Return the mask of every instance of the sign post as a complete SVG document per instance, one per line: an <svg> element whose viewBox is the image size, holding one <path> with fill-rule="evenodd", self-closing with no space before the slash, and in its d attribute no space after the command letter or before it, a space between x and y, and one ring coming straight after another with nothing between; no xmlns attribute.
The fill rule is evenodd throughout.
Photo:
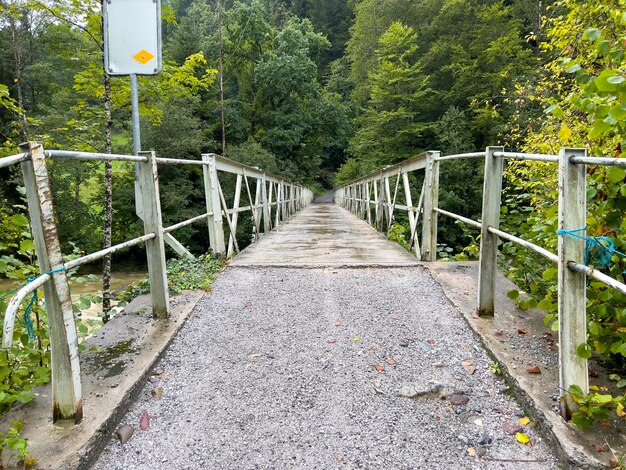
<svg viewBox="0 0 626 470"><path fill-rule="evenodd" d="M105 0L103 4L104 26L104 61L105 73L116 76L123 75L130 75L133 131L133 150L137 156L141 150L140 124L137 75L158 75L162 70L161 7L160 0ZM135 167L135 185L136 213L143 221L143 204L138 182L138 163ZM165 234L165 241L178 253L193 257L171 234Z"/></svg>

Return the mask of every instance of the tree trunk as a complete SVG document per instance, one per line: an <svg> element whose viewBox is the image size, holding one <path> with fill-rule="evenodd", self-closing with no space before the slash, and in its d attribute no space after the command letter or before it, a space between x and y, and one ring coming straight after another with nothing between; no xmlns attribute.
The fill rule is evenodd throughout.
<svg viewBox="0 0 626 470"><path fill-rule="evenodd" d="M109 248L112 243L112 163L109 161L104 161L104 204L103 249ZM105 132L105 153L112 153L112 119L111 86L110 79L105 70L104 75L104 88ZM111 278L111 255L109 254L103 257L103 273L102 277L103 297L103 322L109 321L109 312L111 309L111 294L110 290Z"/></svg>
<svg viewBox="0 0 626 470"><path fill-rule="evenodd" d="M219 82L220 104L221 127L222 141L222 156L226 156L226 144L225 123L224 100L223 77L223 54L222 31L221 8L221 4L220 0L216 0L217 10L218 32L218 47L219 69Z"/></svg>

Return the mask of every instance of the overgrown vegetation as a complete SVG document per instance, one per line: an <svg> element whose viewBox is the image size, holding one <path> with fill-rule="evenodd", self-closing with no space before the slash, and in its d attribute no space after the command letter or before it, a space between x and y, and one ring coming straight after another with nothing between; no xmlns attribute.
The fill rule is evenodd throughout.
<svg viewBox="0 0 626 470"><path fill-rule="evenodd" d="M210 253L208 253L195 258L191 258L184 256L167 260L167 270L168 286L171 293L179 293L185 290L202 289L209 291L216 274L223 268L223 261ZM145 294L150 292L150 287L149 280L147 277L138 283L129 286L117 295L118 300L127 303L139 295Z"/></svg>

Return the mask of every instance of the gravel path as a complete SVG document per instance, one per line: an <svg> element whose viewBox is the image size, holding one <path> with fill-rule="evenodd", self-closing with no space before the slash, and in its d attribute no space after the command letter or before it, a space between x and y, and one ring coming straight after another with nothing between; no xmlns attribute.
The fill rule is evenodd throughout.
<svg viewBox="0 0 626 470"><path fill-rule="evenodd" d="M512 427L524 413L505 391L503 382L487 370L491 362L474 335L426 271L420 268L360 269L229 268L219 275L211 294L204 297L179 334L123 423L137 428L130 441L122 445L113 437L94 469L264 469L285 468L460 469L557 469L554 453L529 424L522 429L533 445L522 445L502 428L506 424ZM151 418L149 430L139 430L140 417L145 409ZM162 398L154 398L150 392L157 387L164 389Z"/></svg>

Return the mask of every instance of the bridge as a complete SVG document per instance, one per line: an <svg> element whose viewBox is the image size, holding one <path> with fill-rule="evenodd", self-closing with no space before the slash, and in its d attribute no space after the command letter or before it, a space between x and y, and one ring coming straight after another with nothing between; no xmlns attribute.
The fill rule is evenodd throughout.
<svg viewBox="0 0 626 470"><path fill-rule="evenodd" d="M153 382L148 383L121 422L129 424L144 412L151 424L123 445L111 440L94 468L268 468L281 467L454 468L518 466L525 468L557 468L557 452L532 429L515 428L535 444L525 447L507 433L523 411L498 377L488 371L492 360L475 333L498 319L496 257L500 238L537 252L559 266L559 353L552 390L560 395L560 412L566 419L574 407L567 394L570 384L589 390L587 363L575 351L586 340L585 297L587 275L626 294L626 285L584 265L585 240L567 235L585 225L586 165L626 165L623 159L589 157L582 149L562 149L559 155L521 154L490 146L483 152L444 156L437 152L427 152L336 189L333 202L313 202L312 191L259 170L212 154L195 161L160 158L152 151L133 156L45 150L40 144L24 144L21 154L0 160L0 167L21 164L41 274L13 297L5 314L3 348L11 347L15 317L24 298L43 285L50 322L52 353L51 417L59 424L73 422L80 429L99 406L90 398L83 407L81 366L65 271L129 247L145 242L151 287L151 306L154 317L165 324L171 312L165 268L164 235L191 223L206 222L212 251L235 256L216 281L211 294L203 295L165 354L155 378L163 396L155 401ZM56 158L136 162L144 207L145 235L66 263L59 247L45 160ZM559 167L559 248L556 254L499 229L502 174L505 159L539 160ZM437 256L437 218L450 217L481 231L481 248L471 320L464 318L446 294L433 266ZM162 226L158 185L158 165L199 165L205 174L206 213L169 227ZM438 207L439 174L446 161L470 158L485 160L482 218L477 222ZM405 213L410 225L409 252L378 233L390 229L398 213ZM245 211L253 221L256 242L240 253L236 237L238 216ZM219 180L222 174L236 175L234 198L226 197ZM551 427L565 426L556 413L549 418ZM57 435L55 452L68 431ZM416 195L414 181L424 181ZM240 206L242 192L249 205Z"/></svg>

